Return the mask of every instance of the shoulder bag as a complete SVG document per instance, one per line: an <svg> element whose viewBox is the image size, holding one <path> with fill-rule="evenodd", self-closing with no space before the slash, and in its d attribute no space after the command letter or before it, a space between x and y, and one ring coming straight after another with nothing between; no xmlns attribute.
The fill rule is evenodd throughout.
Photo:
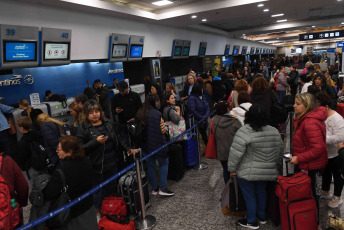
<svg viewBox="0 0 344 230"><path fill-rule="evenodd" d="M209 133L209 135L208 142L206 147L205 154L206 158L212 159L216 159L217 155L215 133L216 129L215 131L213 124L214 117L211 122ZM220 117L219 120L216 127L217 127L221 119Z"/></svg>
<svg viewBox="0 0 344 230"><path fill-rule="evenodd" d="M185 121L183 117L181 117L181 119L178 124L173 123L170 118L169 114L172 108L170 108L167 112L168 120L171 120L164 123L168 130L169 139L171 140L173 139L182 133L185 132L186 128ZM181 137L176 141L180 141L187 140L187 135L185 133L185 135Z"/></svg>

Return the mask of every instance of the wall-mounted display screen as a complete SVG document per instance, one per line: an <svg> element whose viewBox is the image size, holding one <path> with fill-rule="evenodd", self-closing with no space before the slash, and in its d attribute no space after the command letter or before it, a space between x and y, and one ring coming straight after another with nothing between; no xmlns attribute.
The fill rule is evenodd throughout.
<svg viewBox="0 0 344 230"><path fill-rule="evenodd" d="M247 54L247 51L248 47L247 46L243 46L242 49L242 53L243 55Z"/></svg>
<svg viewBox="0 0 344 230"><path fill-rule="evenodd" d="M142 56L143 50L143 46L141 45L131 45L130 54L130 58L141 58Z"/></svg>
<svg viewBox="0 0 344 230"><path fill-rule="evenodd" d="M256 50L255 54L259 54L260 49L258 48L256 48Z"/></svg>
<svg viewBox="0 0 344 230"><path fill-rule="evenodd" d="M4 58L4 62L28 61L37 61L37 50L36 48L37 42L25 42L9 41L5 41L3 42Z"/></svg>
<svg viewBox="0 0 344 230"><path fill-rule="evenodd" d="M234 46L233 49L233 55L235 55L239 54L239 52L240 46Z"/></svg>
<svg viewBox="0 0 344 230"><path fill-rule="evenodd" d="M175 46L174 53L173 57L174 56L181 56L182 52L182 46Z"/></svg>
<svg viewBox="0 0 344 230"><path fill-rule="evenodd" d="M225 50L224 55L228 56L230 51L230 47L227 47Z"/></svg>
<svg viewBox="0 0 344 230"><path fill-rule="evenodd" d="M119 44L115 44L113 45L112 54L112 58L122 58L127 56L127 45Z"/></svg>
<svg viewBox="0 0 344 230"><path fill-rule="evenodd" d="M189 56L190 48L191 47L183 47L183 56Z"/></svg>
<svg viewBox="0 0 344 230"><path fill-rule="evenodd" d="M296 52L297 54L301 54L302 52L302 48L296 48Z"/></svg>
<svg viewBox="0 0 344 230"><path fill-rule="evenodd" d="M69 50L70 52L69 45L71 44L67 43L59 43L49 42L45 42L44 45L44 60L69 60Z"/></svg>
<svg viewBox="0 0 344 230"><path fill-rule="evenodd" d="M201 47L200 50L200 55L203 55L201 56L205 55L206 51L206 48L205 47Z"/></svg>
<svg viewBox="0 0 344 230"><path fill-rule="evenodd" d="M255 54L255 47L251 47L250 54Z"/></svg>

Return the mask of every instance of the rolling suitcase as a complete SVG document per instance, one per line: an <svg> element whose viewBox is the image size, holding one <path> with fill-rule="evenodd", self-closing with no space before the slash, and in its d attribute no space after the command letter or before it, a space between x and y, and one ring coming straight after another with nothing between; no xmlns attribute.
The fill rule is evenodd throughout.
<svg viewBox="0 0 344 230"><path fill-rule="evenodd" d="M169 160L168 173L168 179L170 179L178 181L182 179L184 175L184 167L183 150L180 144L171 144L168 151Z"/></svg>
<svg viewBox="0 0 344 230"><path fill-rule="evenodd" d="M193 166L199 161L197 136L196 132L197 132L196 128L194 129L192 129L187 137L187 139L184 143L184 148L185 154L184 163L186 167L190 167ZM189 118L189 125L190 127L194 125L195 123L194 118L195 117L191 116Z"/></svg>
<svg viewBox="0 0 344 230"><path fill-rule="evenodd" d="M138 183L136 177L136 172L133 171L129 171L129 172L122 176L119 181L120 192L122 197L125 199L129 213L130 214L134 215L138 215L140 212L140 198L138 188ZM142 180L144 195L145 202L146 208L148 208L150 204L149 190L148 185L148 181L147 177L143 177Z"/></svg>

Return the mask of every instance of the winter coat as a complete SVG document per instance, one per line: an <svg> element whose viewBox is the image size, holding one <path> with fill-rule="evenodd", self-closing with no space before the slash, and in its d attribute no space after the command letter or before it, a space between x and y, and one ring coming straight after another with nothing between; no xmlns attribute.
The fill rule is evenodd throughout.
<svg viewBox="0 0 344 230"><path fill-rule="evenodd" d="M287 81L287 82L290 86L291 90L291 94L295 95L297 91L299 76L298 71L294 70L292 71L287 75L290 77Z"/></svg>
<svg viewBox="0 0 344 230"><path fill-rule="evenodd" d="M176 109L175 111L174 106L170 105L169 105L165 107L163 111L163 115L164 121L171 121L176 124L178 125L180 120L181 120L181 116L177 114Z"/></svg>
<svg viewBox="0 0 344 230"><path fill-rule="evenodd" d="M59 125L53 122L45 122L40 125L40 131L42 136L43 136L47 153L50 160L53 164L57 164L59 161L56 151L59 141L60 136Z"/></svg>
<svg viewBox="0 0 344 230"><path fill-rule="evenodd" d="M278 82L276 88L277 91L286 91L286 88L289 86L287 82L286 74L282 72L280 72L277 77Z"/></svg>
<svg viewBox="0 0 344 230"><path fill-rule="evenodd" d="M238 177L250 181L272 181L276 180L278 174L278 170L281 165L283 153L283 144L278 130L270 126L266 126L262 127L262 131L255 131L247 124L236 132L230 151L228 161L228 170L231 172L236 172Z"/></svg>
<svg viewBox="0 0 344 230"><path fill-rule="evenodd" d="M242 125L244 125L245 115L248 110L249 110L252 105L251 103L247 102L248 103L243 103L239 105L239 106L232 109L230 113L235 116L236 116L236 118L240 121Z"/></svg>
<svg viewBox="0 0 344 230"><path fill-rule="evenodd" d="M72 201L73 200L90 190L94 184L94 177L95 175L92 169L92 166L90 162L87 158L77 159L70 159L61 160L61 168L65 175L65 184L68 185L68 193ZM43 192L45 199L53 201L61 194L61 190L63 186L60 174L58 171L55 171L51 177ZM79 202L70 209L72 219L82 214L94 205L93 198L92 196L89 196Z"/></svg>
<svg viewBox="0 0 344 230"><path fill-rule="evenodd" d="M101 144L97 142L97 137L101 135L97 129L90 123L80 124L78 128L77 136L85 152L85 155L88 157L92 164L94 169L97 174L101 174L103 170L103 165L105 148L105 144ZM103 119L103 123L108 131L109 135L112 139L114 144L115 153L119 155L122 147L126 152L130 149L127 145L117 133L119 133L115 129L114 124L108 119Z"/></svg>
<svg viewBox="0 0 344 230"><path fill-rule="evenodd" d="M258 104L262 106L266 111L269 115L270 117L272 102L272 98L270 97L275 96L277 99L276 95L272 95L274 94L271 90L264 93L256 93L252 91L250 94L251 98L251 101L252 105Z"/></svg>
<svg viewBox="0 0 344 230"><path fill-rule="evenodd" d="M208 105L203 96L202 99L197 95L191 94L188 100L188 104L187 105L189 114L194 116L196 122L199 122L205 118L209 116L210 110ZM201 129L202 128L206 127L206 121L202 123L204 124L200 124Z"/></svg>
<svg viewBox="0 0 344 230"><path fill-rule="evenodd" d="M214 80L214 78L212 82L213 94L213 98L215 102L217 102L221 100L223 100L225 93L225 87L222 81L220 80Z"/></svg>
<svg viewBox="0 0 344 230"><path fill-rule="evenodd" d="M161 132L160 123L162 116L161 112L154 108L153 108L149 110L146 123L144 129L145 140L144 147L144 152L147 154L157 149L162 146L165 142L164 136ZM162 149L157 153L153 156L164 158L168 157L166 149Z"/></svg>
<svg viewBox="0 0 344 230"><path fill-rule="evenodd" d="M229 152L234 136L237 131L241 126L240 122L237 119L230 115L226 115L220 116L221 115L216 115L213 119L213 123L215 134L216 144L216 148L217 160L222 161L227 161L228 159Z"/></svg>
<svg viewBox="0 0 344 230"><path fill-rule="evenodd" d="M325 107L319 107L314 110L309 112L298 119L296 128L294 132L292 152L295 157L296 155L299 163L299 168L303 170L312 170L324 168L326 166L328 158L328 152L326 142L326 128L325 121L327 118L327 111Z"/></svg>

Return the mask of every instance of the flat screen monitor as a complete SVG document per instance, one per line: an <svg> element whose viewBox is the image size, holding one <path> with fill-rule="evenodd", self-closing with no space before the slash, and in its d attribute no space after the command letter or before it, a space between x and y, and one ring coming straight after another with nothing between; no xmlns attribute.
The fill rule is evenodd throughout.
<svg viewBox="0 0 344 230"><path fill-rule="evenodd" d="M297 54L301 54L302 52L302 48L296 48L296 52Z"/></svg>
<svg viewBox="0 0 344 230"><path fill-rule="evenodd" d="M233 49L233 55L235 55L239 54L239 52L240 46L234 46Z"/></svg>
<svg viewBox="0 0 344 230"><path fill-rule="evenodd" d="M230 51L230 48L228 46L225 50L224 55L228 56Z"/></svg>
<svg viewBox="0 0 344 230"><path fill-rule="evenodd" d="M182 52L182 46L175 46L174 53L173 57L174 56L181 56Z"/></svg>
<svg viewBox="0 0 344 230"><path fill-rule="evenodd" d="M242 53L243 55L247 54L247 49L248 47L247 46L243 46L242 49Z"/></svg>
<svg viewBox="0 0 344 230"><path fill-rule="evenodd" d="M121 44L115 44L113 45L112 54L112 58L123 58L127 56L127 45Z"/></svg>
<svg viewBox="0 0 344 230"><path fill-rule="evenodd" d="M204 56L206 52L206 48L205 47L201 47L200 50L200 55L203 56Z"/></svg>
<svg viewBox="0 0 344 230"><path fill-rule="evenodd" d="M37 61L37 51L36 46L37 48L37 43L36 41L32 42L12 41L3 41L4 62L33 61Z"/></svg>
<svg viewBox="0 0 344 230"><path fill-rule="evenodd" d="M258 48L256 48L256 50L255 54L259 54L260 49Z"/></svg>
<svg viewBox="0 0 344 230"><path fill-rule="evenodd" d="M183 56L189 56L190 48L191 47L183 47Z"/></svg>
<svg viewBox="0 0 344 230"><path fill-rule="evenodd" d="M141 45L131 45L130 50L130 58L141 58L142 56L143 50L143 46Z"/></svg>
<svg viewBox="0 0 344 230"><path fill-rule="evenodd" d="M44 60L70 60L70 43L52 42L44 42L44 57L43 55Z"/></svg>
<svg viewBox="0 0 344 230"><path fill-rule="evenodd" d="M255 52L255 47L251 47L250 54L254 54Z"/></svg>

